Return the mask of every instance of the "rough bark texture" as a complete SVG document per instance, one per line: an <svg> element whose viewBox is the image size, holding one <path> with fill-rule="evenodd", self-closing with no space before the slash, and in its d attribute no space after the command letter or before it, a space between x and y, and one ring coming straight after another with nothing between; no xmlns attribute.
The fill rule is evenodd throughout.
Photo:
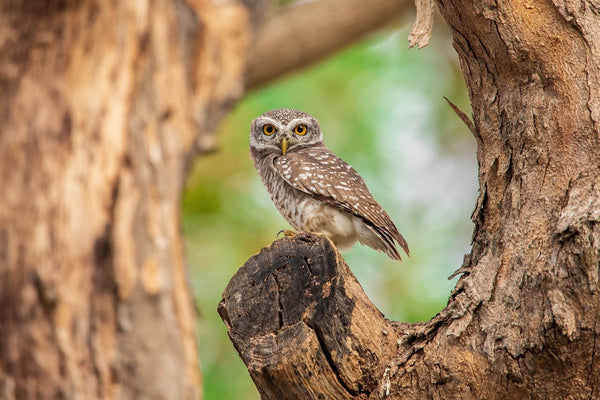
<svg viewBox="0 0 600 400"><path fill-rule="evenodd" d="M0 7L0 174L2 197L0 204L0 399L190 399L199 397L200 383L195 338L195 318L185 274L179 226L180 195L189 157L210 146L210 132L229 103L241 95L246 50L251 27L248 8L235 1L98 1L3 1Z"/></svg>
<svg viewBox="0 0 600 400"><path fill-rule="evenodd" d="M376 380L377 370L382 368L381 359L395 350L395 337L386 333L384 317L372 304L331 242L326 238L303 233L291 239L282 239L249 260L236 274L226 289L218 310L229 329L229 335L248 368L253 379L264 398L275 399L290 399L345 398L350 394L364 397ZM287 384L272 384L283 381Z"/></svg>
<svg viewBox="0 0 600 400"><path fill-rule="evenodd" d="M600 369L597 355L600 331L600 8L596 1L561 1L533 0L512 2L441 0L437 4L453 32L454 42L471 98L478 151L480 192L473 218L475 225L472 249L459 272L463 273L444 310L429 322L410 325L385 322L368 301L337 254L325 241L307 242L297 240L278 242L247 262L227 288L220 308L235 344L264 398L277 399L301 386L305 393L327 393L324 398L454 399L459 398L494 399L600 399Z"/></svg>

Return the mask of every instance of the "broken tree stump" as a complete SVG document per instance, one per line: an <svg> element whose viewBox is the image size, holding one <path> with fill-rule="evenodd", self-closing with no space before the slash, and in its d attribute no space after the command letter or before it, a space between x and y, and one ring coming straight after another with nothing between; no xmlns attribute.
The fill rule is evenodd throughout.
<svg viewBox="0 0 600 400"><path fill-rule="evenodd" d="M381 378L385 372L385 365L397 347L396 334L390 334L393 327L369 300L357 280L331 242L325 237L302 233L294 237L278 240L247 261L234 276L225 290L218 308L219 313L229 329L229 336L246 365L262 397L266 399L333 398L337 399L354 398L359 399L368 398L377 383L374 377Z"/></svg>

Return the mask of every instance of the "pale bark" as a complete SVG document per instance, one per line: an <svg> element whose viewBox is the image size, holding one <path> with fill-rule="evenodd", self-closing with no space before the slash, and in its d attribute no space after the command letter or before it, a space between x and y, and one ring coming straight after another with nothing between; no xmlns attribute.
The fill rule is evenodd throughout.
<svg viewBox="0 0 600 400"><path fill-rule="evenodd" d="M210 132L228 105L242 94L245 57L251 31L249 11L238 2L177 1L151 2L78 2L3 1L0 10L0 179L3 197L0 203L0 398L7 399L192 399L200 396L200 379L195 339L195 317L184 268L179 221L182 186L190 156L211 146Z"/></svg>
<svg viewBox="0 0 600 400"><path fill-rule="evenodd" d="M599 398L600 370L596 353L600 330L600 8L593 1L567 2L537 0L509 2L438 0L441 13L450 26L473 107L474 131L478 147L480 191L473 217L475 224L472 249L460 270L461 275L445 309L427 323L410 325L382 322L376 309L367 315L355 312L357 301L363 310L372 308L333 248L321 243L316 250L310 239L279 242L249 261L229 284L220 307L234 342L264 398L280 398L302 382L311 387L303 390L340 395L344 398L451 399L531 399ZM261 315L262 330L245 329L243 323ZM262 285L271 298L250 297ZM291 329L298 331L291 341L287 336ZM297 365L308 365L308 372ZM336 379L325 379L331 372ZM391 342L398 348L388 350ZM314 313L325 308L328 313Z"/></svg>

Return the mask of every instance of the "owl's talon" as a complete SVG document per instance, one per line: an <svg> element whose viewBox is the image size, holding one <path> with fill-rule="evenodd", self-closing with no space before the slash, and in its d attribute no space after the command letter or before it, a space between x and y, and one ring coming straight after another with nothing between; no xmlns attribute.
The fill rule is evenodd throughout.
<svg viewBox="0 0 600 400"><path fill-rule="evenodd" d="M277 238L283 233L284 236L287 237L292 237L296 235L298 233L294 231L286 229L281 229L277 234Z"/></svg>

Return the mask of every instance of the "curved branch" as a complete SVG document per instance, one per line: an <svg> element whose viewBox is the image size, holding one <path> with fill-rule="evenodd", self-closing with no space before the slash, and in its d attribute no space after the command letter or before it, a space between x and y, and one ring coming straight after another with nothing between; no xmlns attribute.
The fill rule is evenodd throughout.
<svg viewBox="0 0 600 400"><path fill-rule="evenodd" d="M256 35L254 48L249 57L247 81L247 88L251 89L260 86L289 72L316 62L330 54L397 19L405 12L414 8L413 2L408 0L324 0L294 5L283 9L261 25Z"/></svg>

